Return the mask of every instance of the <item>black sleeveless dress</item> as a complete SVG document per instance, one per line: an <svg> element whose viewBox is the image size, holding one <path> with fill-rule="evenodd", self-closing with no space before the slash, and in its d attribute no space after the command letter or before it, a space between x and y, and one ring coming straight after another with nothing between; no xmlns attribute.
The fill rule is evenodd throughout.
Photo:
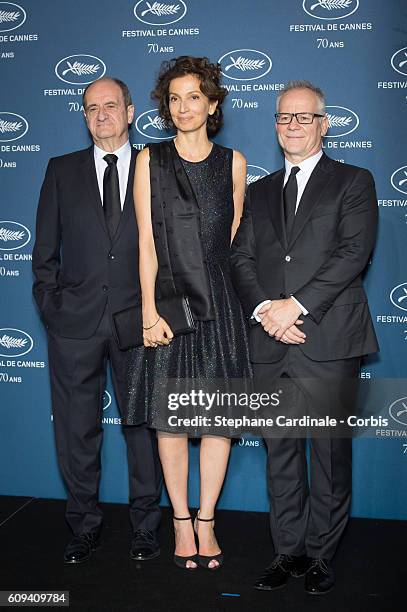
<svg viewBox="0 0 407 612"><path fill-rule="evenodd" d="M187 379L210 380L249 379L251 375L247 330L247 324L231 280L229 263L231 230L234 215L232 169L233 150L214 144L206 160L198 162L181 160L200 208L201 243L207 268L215 318L208 321L196 321L195 333L175 337L168 346L129 350L128 393L125 424L139 424L145 422L151 427L160 431L174 433L186 433L193 438L206 434L236 437L239 433L234 424L215 428L195 419L195 424L170 426L168 422L169 410L157 396L160 382L170 379L175 383ZM215 409L228 418L233 418L235 413L232 405ZM186 412L191 418L202 414L202 407L187 406Z"/></svg>

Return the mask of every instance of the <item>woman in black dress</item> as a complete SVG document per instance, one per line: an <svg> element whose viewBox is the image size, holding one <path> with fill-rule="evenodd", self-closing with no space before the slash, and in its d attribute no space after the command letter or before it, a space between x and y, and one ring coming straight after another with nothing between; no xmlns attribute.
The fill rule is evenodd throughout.
<svg viewBox="0 0 407 612"><path fill-rule="evenodd" d="M239 152L219 146L208 139L208 135L216 132L222 120L221 104L227 93L220 85L220 67L206 59L183 56L163 64L153 95L159 102L159 113L168 125L176 126L177 134L175 140L149 145L137 156L134 195L140 242L140 276L145 347L151 347L144 362L140 358L140 351L133 351L129 371L129 398L127 423L136 424L145 421L158 432L158 445L168 493L173 507L176 546L174 560L180 567L191 570L200 565L212 570L219 568L224 560L214 533L214 510L225 476L230 450L230 439L237 431L223 429L221 435L204 426L173 429L168 422L168 409L155 399L154 387L159 379L233 379L251 376L245 320L231 282L229 267L230 243L239 225L243 206L246 172L246 160ZM170 269L177 292L188 296L196 324L195 333L174 337L168 323L158 314L156 294L164 295ZM196 546L193 527L188 508L188 437L200 437L200 507L194 526L199 542L199 555ZM139 388L147 378L150 384L150 393L146 402L140 402Z"/></svg>

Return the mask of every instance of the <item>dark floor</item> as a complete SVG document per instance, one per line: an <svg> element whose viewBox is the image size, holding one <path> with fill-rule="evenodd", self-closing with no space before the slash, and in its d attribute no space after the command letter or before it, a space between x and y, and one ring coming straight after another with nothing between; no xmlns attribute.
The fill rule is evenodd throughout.
<svg viewBox="0 0 407 612"><path fill-rule="evenodd" d="M70 536L63 519L64 505L63 501L0 496L0 590L70 590L71 610L167 612L241 611L302 612L313 610L324 612L387 612L404 608L407 582L407 522L395 521L352 519L335 560L337 582L334 590L323 596L309 596L303 590L303 579L292 579L284 588L271 592L260 592L253 589L252 584L258 574L269 562L272 555L268 531L268 516L263 513L221 511L217 513L216 533L225 553L225 564L217 573L200 569L193 573L180 570L172 564L173 540L170 513L164 508L161 535L162 555L153 561L138 563L130 560L128 554L130 536L126 506L117 504L103 504L105 523L102 546L85 565L67 566L62 563L63 549Z"/></svg>

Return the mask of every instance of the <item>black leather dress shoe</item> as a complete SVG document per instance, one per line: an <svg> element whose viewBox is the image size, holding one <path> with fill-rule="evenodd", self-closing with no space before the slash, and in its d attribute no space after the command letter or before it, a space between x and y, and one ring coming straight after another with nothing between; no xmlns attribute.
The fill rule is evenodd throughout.
<svg viewBox="0 0 407 612"><path fill-rule="evenodd" d="M100 545L100 539L99 534L91 533L86 533L78 536L74 536L72 540L68 544L65 549L64 556L64 562L68 564L77 564L85 562L89 559L93 551L95 551Z"/></svg>
<svg viewBox="0 0 407 612"><path fill-rule="evenodd" d="M326 559L316 558L312 558L310 561L310 565L305 578L305 589L308 594L317 595L324 594L331 590L334 585L335 579L333 570Z"/></svg>
<svg viewBox="0 0 407 612"><path fill-rule="evenodd" d="M308 558L304 555L300 556L296 556L284 554L278 554L273 560L270 566L266 568L264 574L258 579L254 585L254 588L261 590L272 590L284 586L290 576L299 577L305 574L309 566Z"/></svg>
<svg viewBox="0 0 407 612"><path fill-rule="evenodd" d="M155 532L144 529L138 529L134 534L131 544L130 553L131 559L138 561L144 561L154 559L160 555L160 549Z"/></svg>

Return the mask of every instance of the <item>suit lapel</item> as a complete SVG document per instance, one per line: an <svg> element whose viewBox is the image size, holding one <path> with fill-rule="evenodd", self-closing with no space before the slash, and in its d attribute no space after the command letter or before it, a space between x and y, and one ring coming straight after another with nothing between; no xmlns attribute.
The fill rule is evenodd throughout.
<svg viewBox="0 0 407 612"><path fill-rule="evenodd" d="M89 199L104 230L108 237L108 232L105 221L102 202L100 195L97 178L94 159L93 146L88 149L85 160L82 166L82 173L84 184L85 184L89 194Z"/></svg>
<svg viewBox="0 0 407 612"><path fill-rule="evenodd" d="M282 193L285 171L286 170L282 169L277 171L272 178L268 193L269 195L269 209L272 222L277 236L284 249L287 245L284 216L283 201Z"/></svg>
<svg viewBox="0 0 407 612"><path fill-rule="evenodd" d="M299 204L288 246L290 248L302 231L315 206L317 205L323 193L329 182L332 171L332 167L329 158L323 155L314 169L307 183Z"/></svg>
<svg viewBox="0 0 407 612"><path fill-rule="evenodd" d="M134 204L133 191L134 181L135 165L137 154L136 150L132 146L131 153L131 157L128 178L125 200L119 224L117 230L115 234L112 242L117 241L124 226L125 227L130 214L134 213Z"/></svg>

